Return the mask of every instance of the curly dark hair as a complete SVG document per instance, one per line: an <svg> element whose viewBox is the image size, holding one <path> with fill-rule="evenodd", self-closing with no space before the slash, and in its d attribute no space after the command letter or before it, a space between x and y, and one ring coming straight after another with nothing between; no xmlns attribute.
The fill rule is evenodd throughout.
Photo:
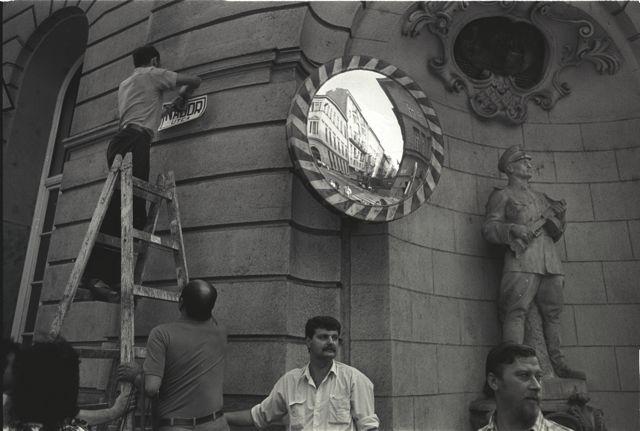
<svg viewBox="0 0 640 431"><path fill-rule="evenodd" d="M12 400L15 419L20 422L38 422L43 424L43 431L53 431L61 429L65 421L73 418L77 415L79 410L77 403L79 384L79 359L77 353L68 342L60 337L53 341L36 343L18 352L14 366L15 382Z"/></svg>
<svg viewBox="0 0 640 431"><path fill-rule="evenodd" d="M336 319L330 316L315 316L308 320L305 326L305 338L313 338L315 333L316 329L324 329L330 331L337 331L339 335L341 332L341 326L340 322Z"/></svg>

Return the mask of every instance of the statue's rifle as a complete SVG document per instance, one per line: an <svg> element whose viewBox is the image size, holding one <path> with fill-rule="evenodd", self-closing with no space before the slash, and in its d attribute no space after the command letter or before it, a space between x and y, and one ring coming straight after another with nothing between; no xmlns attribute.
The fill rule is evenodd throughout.
<svg viewBox="0 0 640 431"><path fill-rule="evenodd" d="M528 229L533 233L533 237L538 237L545 228L554 241L558 240L562 234L562 227L556 216L566 211L566 203L563 199L559 201L554 201L550 206L545 209L538 219L527 225ZM529 244L520 238L514 238L509 244L510 249L514 252L515 256L518 257L525 251Z"/></svg>

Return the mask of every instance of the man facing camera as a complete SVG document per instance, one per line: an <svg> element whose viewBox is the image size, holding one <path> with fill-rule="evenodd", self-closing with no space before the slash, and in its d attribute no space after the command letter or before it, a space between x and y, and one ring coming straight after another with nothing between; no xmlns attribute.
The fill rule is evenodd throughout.
<svg viewBox="0 0 640 431"><path fill-rule="evenodd" d="M308 320L305 327L306 342L309 353L309 363L304 367L289 371L279 379L266 399L249 410L225 413L228 423L232 425L253 425L259 428L264 428L288 415L289 422L286 430L321 430L325 431L378 430L379 422L374 410L373 384L364 374L354 368L334 360L337 354L341 329L341 325L336 319L326 316L317 316Z"/></svg>
<svg viewBox="0 0 640 431"><path fill-rule="evenodd" d="M572 431L571 429L544 418L540 408L541 379L543 374L534 349L528 346L507 342L494 347L489 353L486 360L486 379L485 392L487 396L495 396L496 409L488 424L478 431Z"/></svg>

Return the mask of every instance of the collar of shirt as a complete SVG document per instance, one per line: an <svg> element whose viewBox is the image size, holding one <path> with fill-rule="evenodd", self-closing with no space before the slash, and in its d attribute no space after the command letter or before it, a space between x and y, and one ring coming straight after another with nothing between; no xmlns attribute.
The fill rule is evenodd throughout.
<svg viewBox="0 0 640 431"><path fill-rule="evenodd" d="M541 411L539 413L534 424L528 431L544 431L547 429L544 425L544 418ZM498 428L496 418L496 413L491 415L488 425L482 430L489 431L500 431Z"/></svg>
<svg viewBox="0 0 640 431"><path fill-rule="evenodd" d="M303 372L300 377L301 378L306 378L309 384L315 388L317 389L314 381L309 371L310 363L309 363L303 368ZM331 368L323 380L320 384L321 385L325 382L331 373L332 373L337 376L337 368L336 361L332 361L332 365Z"/></svg>

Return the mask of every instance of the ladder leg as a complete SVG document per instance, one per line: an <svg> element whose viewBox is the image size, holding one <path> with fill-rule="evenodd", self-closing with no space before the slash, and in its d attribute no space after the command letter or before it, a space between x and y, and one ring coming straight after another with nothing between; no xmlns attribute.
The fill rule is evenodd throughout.
<svg viewBox="0 0 640 431"><path fill-rule="evenodd" d="M184 243L180 218L179 207L176 190L174 171L169 171L167 178L167 183L172 192L172 198L170 202L168 202L168 209L170 224L170 229L174 245L179 246L178 250L174 250L173 253L176 270L177 283L180 291L185 287L189 280L185 253L184 248Z"/></svg>
<svg viewBox="0 0 640 431"><path fill-rule="evenodd" d="M144 272L148 256L149 243L145 241L140 243L134 269L134 284L140 284L144 276ZM144 231L153 234L156 230L161 202L163 201L153 201L150 206ZM164 188L165 184L165 176L161 173L158 177L156 185Z"/></svg>
<svg viewBox="0 0 640 431"><path fill-rule="evenodd" d="M134 358L134 309L133 286L134 271L133 236L133 202L132 179L132 153L126 153L121 169L121 192L122 196L121 205L121 305L120 318L121 322L120 357L121 362L132 362ZM132 412L126 415L122 431L131 431L133 427L134 414ZM121 384L121 391L130 390L130 384Z"/></svg>
<svg viewBox="0 0 640 431"><path fill-rule="evenodd" d="M97 206L94 210L89 226L82 242L78 256L75 261L70 277L68 281L62 298L58 306L57 313L50 327L49 336L56 337L60 333L64 319L76 292L90 256L92 252L98 233L114 191L115 185L120 173L120 167L122 162L122 158L119 154L114 160L100 195Z"/></svg>

